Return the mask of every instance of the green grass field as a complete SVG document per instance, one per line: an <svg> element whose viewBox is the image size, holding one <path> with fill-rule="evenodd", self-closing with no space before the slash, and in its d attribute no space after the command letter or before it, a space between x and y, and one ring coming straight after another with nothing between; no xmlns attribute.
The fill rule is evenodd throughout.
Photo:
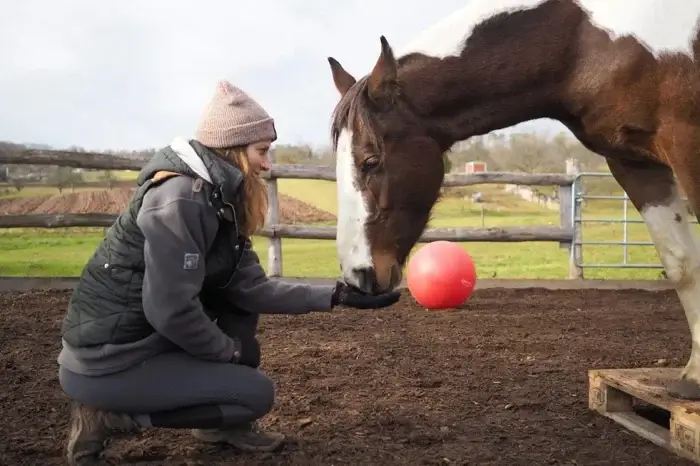
<svg viewBox="0 0 700 466"><path fill-rule="evenodd" d="M99 228L87 229L21 230L0 230L0 276L77 276L103 235L103 230ZM435 208L430 227L476 227L559 225L559 212L545 209L505 193L500 186L483 185L460 189L460 196L479 190L486 196L483 214L481 207L457 196L443 198ZM459 243L471 254L476 263L479 276L485 278L566 278L568 273L568 250L555 243L470 243ZM283 239L283 272L285 276L310 277L337 277L338 269L334 241ZM300 199L315 205L322 209L335 213L337 200L335 182L300 180L278 180L280 192ZM661 269L609 268L585 268L585 278L632 279L660 278ZM583 245L584 264L621 264L624 252L620 245ZM623 224L605 223L584 224L583 241L619 241L623 239ZM622 218L622 201L593 201L584 210L583 218ZM660 263L653 246L629 246L627 262L632 263ZM629 241L650 241L644 224L628 224L628 237ZM28 187L10 196L24 196L57 193L56 188ZM266 268L268 240L264 238L255 238L255 248ZM640 219L639 215L630 204L628 218Z"/></svg>

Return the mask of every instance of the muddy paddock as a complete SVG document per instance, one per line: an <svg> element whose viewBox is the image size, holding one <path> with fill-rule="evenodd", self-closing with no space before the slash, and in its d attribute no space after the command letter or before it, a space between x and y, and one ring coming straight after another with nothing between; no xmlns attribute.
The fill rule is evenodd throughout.
<svg viewBox="0 0 700 466"><path fill-rule="evenodd" d="M587 409L587 369L653 366L658 363L681 366L690 353L689 332L678 299L672 291L564 291L495 289L478 291L464 308L448 312L425 312L407 295L393 308L382 311L339 310L333 313L291 317L266 316L262 319L260 337L263 350L263 369L277 381L278 399L276 409L265 419L268 426L289 435L289 443L280 453L258 456L237 453L228 447L202 446L185 431L152 431L135 438L117 441L108 447L108 458L116 464L159 465L502 465L651 465L690 464ZM55 358L59 350L59 327L69 292L0 292L0 465L60 465L67 421L67 403L57 383Z"/></svg>

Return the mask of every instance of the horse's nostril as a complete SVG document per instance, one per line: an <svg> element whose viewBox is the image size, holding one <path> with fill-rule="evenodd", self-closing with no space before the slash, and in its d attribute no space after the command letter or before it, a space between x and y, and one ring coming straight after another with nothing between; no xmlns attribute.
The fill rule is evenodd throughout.
<svg viewBox="0 0 700 466"><path fill-rule="evenodd" d="M367 293L371 293L375 285L376 281L376 276L375 272L373 268L365 267L367 268L360 268L353 271L357 278L359 283L360 290Z"/></svg>

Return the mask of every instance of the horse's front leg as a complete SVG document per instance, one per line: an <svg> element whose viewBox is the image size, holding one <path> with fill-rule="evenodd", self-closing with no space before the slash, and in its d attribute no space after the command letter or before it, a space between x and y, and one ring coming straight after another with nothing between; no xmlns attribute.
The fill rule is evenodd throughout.
<svg viewBox="0 0 700 466"><path fill-rule="evenodd" d="M631 163L608 159L608 164L614 177L618 181L642 216L669 280L673 283L685 313L690 329L692 345L691 354L680 378L669 385L668 390L672 396L685 399L700 400L700 250L696 236L687 219L688 211L686 203L682 199L670 168L656 163Z"/></svg>

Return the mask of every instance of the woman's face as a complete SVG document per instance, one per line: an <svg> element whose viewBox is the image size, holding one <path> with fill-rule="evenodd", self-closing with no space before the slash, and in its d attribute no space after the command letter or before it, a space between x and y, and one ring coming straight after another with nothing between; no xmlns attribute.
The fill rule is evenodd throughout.
<svg viewBox="0 0 700 466"><path fill-rule="evenodd" d="M251 144L246 147L246 156L248 160L251 171L259 176L262 171L269 171L271 168L271 163L268 156L272 141L263 141Z"/></svg>

